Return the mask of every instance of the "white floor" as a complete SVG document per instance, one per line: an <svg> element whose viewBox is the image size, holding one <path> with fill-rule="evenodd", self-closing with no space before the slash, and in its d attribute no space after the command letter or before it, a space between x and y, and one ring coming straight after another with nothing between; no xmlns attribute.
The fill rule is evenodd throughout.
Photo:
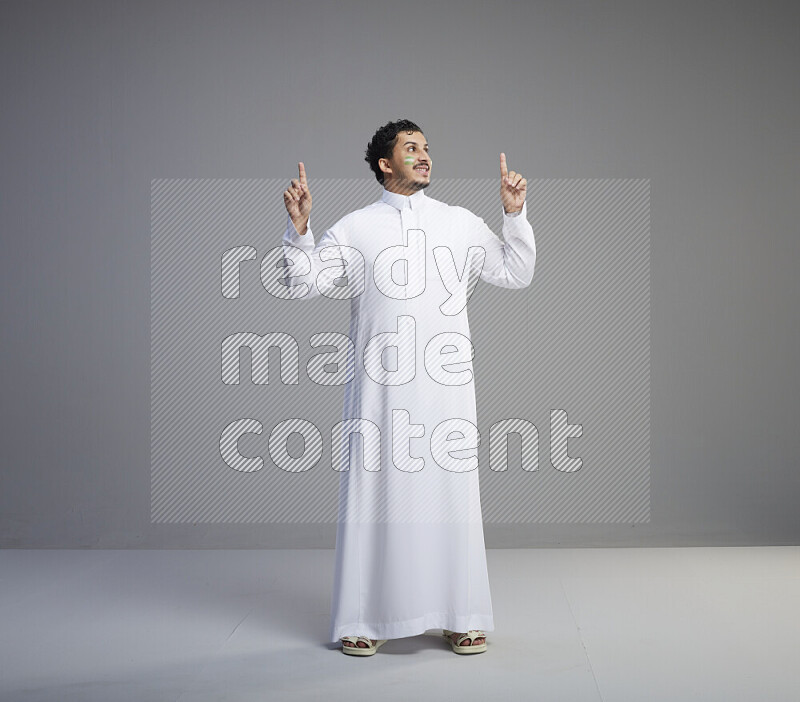
<svg viewBox="0 0 800 702"><path fill-rule="evenodd" d="M334 551L116 551L0 550L0 697L3 701L118 702L237 700L428 700L486 702L495 700L636 701L800 701L800 547L749 547L743 548L574 549L488 550L496 629L488 637L488 652L471 656L456 656L437 631L387 642L372 658L347 657L326 639Z"/></svg>

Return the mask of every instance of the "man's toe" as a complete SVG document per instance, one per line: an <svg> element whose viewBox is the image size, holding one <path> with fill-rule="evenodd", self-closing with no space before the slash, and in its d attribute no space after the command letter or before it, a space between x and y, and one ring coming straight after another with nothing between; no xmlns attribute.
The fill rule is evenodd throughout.
<svg viewBox="0 0 800 702"><path fill-rule="evenodd" d="M358 640L356 644L357 647L363 648L367 648L368 646L364 641L360 640ZM343 646L353 647L353 643L349 641L343 641ZM377 640L371 640L373 645L375 645L376 641Z"/></svg>
<svg viewBox="0 0 800 702"><path fill-rule="evenodd" d="M485 642L485 637L481 637L473 640L469 639L465 639L461 644L462 646L479 645ZM452 640L457 643L458 639L461 634L454 633L450 636Z"/></svg>

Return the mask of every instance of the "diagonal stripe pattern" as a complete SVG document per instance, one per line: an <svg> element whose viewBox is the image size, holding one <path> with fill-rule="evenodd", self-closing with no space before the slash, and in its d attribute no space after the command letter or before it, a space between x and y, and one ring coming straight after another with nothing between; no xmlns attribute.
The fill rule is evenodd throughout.
<svg viewBox="0 0 800 702"><path fill-rule="evenodd" d="M287 219L281 196L285 180L239 179L158 179L151 181L151 518L153 522L334 522L337 518L338 486L347 451L364 452L365 460L353 463L362 471L374 471L379 441L391 442L392 436L376 436L362 419L363 438L350 432L357 420L341 421L343 384L352 380L363 350L348 346L348 300L326 299L301 302L277 295L283 255L279 242ZM536 275L530 287L513 291L478 284L478 270L470 270L469 320L472 334L479 427L474 427L480 471L483 521L493 523L609 523L650 521L650 185L648 179L529 179L527 202L538 250ZM308 183L314 195L315 237L347 213L377 200L381 193L373 179L322 179ZM474 211L500 236L502 220L496 179L440 179L425 190L430 197ZM432 454L447 459L443 448L450 429L446 424L430 437ZM359 518L388 519L377 495L374 503L359 506ZM426 495L419 503L420 514L432 511L442 496Z"/></svg>

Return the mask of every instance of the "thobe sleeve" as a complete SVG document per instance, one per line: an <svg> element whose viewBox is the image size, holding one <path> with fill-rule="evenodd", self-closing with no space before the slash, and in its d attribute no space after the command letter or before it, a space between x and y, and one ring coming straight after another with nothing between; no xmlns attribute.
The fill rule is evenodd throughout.
<svg viewBox="0 0 800 702"><path fill-rule="evenodd" d="M536 256L535 240L533 230L527 219L527 203L525 201L520 212L508 215L503 209L503 240L496 236L481 217L477 217L476 223L478 244L485 250L485 258L480 276L483 281L503 288L520 288L528 286L533 279Z"/></svg>
<svg viewBox="0 0 800 702"><path fill-rule="evenodd" d="M348 275L348 258L352 258L352 249L348 252L340 247L347 246L344 225L341 219L325 232L316 245L311 226L311 217L307 223L307 232L302 235L298 234L290 215L287 214L287 225L282 240L284 258L289 262L283 283L291 288L300 288L297 293L299 299L310 299L324 295L328 297L345 297L345 289L334 282ZM300 249L305 255L298 256L298 252L292 249Z"/></svg>

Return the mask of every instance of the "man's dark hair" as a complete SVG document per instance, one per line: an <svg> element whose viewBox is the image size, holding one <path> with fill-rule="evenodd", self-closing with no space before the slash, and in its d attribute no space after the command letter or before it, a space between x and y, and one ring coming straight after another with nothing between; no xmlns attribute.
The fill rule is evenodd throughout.
<svg viewBox="0 0 800 702"><path fill-rule="evenodd" d="M384 174L378 164L380 158L389 158L396 143L398 134L405 131L422 132L421 127L409 120L401 119L387 124L379 128L374 135L368 145L365 158L380 184L384 184Z"/></svg>

